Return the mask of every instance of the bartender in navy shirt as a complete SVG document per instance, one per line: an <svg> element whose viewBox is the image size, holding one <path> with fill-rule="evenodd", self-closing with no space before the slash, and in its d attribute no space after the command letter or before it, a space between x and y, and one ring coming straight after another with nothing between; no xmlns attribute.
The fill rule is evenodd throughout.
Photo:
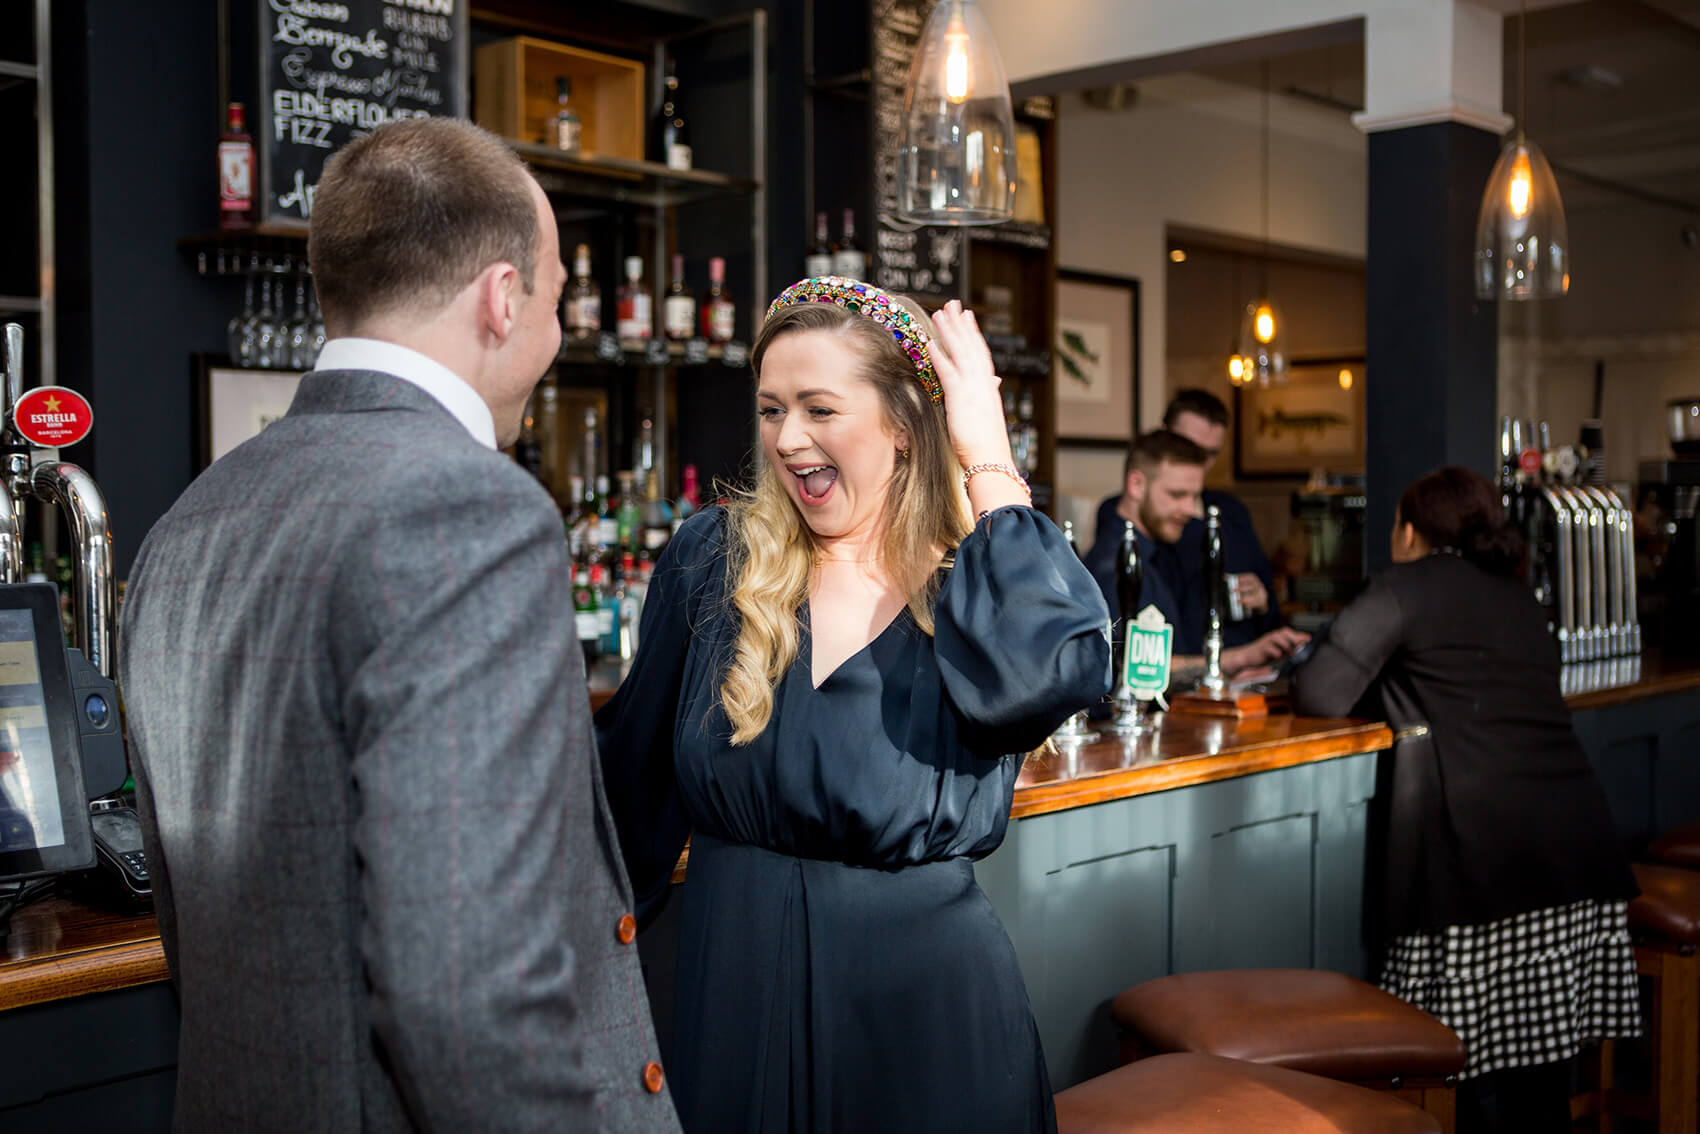
<svg viewBox="0 0 1700 1134"><path fill-rule="evenodd" d="M1100 511L1097 537L1084 562L1100 586L1113 620L1121 617L1115 584L1115 567L1125 521L1133 521L1139 549L1146 562L1140 606L1155 605L1174 628L1171 680L1180 683L1203 672L1203 615L1191 616L1174 591L1177 544L1193 526L1200 511L1204 475L1211 456L1203 447L1175 432L1162 428L1140 436L1130 447L1124 468L1124 492L1110 499ZM1223 650L1222 665L1226 674L1278 660L1306 640L1306 636L1283 628Z"/></svg>
<svg viewBox="0 0 1700 1134"><path fill-rule="evenodd" d="M1228 492L1204 489L1201 504L1219 507L1226 569L1235 582L1247 618L1224 623L1224 645L1246 645L1284 623L1273 600L1273 572L1244 503ZM1164 416L1164 428L1195 443L1205 454L1204 472L1207 476L1227 440L1230 420L1226 404L1207 391L1194 388L1180 390L1169 403ZM1202 569L1203 521L1196 517L1174 541L1170 555L1163 556L1161 568L1183 618L1176 622L1198 627L1201 636L1206 606ZM1119 539L1121 525L1115 514L1121 497L1110 497L1099 506L1097 538L1113 529Z"/></svg>

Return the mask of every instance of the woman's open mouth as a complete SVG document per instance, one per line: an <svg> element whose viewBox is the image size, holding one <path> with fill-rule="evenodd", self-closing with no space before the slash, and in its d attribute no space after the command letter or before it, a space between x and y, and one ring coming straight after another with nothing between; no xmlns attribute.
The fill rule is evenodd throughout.
<svg viewBox="0 0 1700 1134"><path fill-rule="evenodd" d="M809 465L807 466L788 466L789 471L796 477L800 494L804 502L811 505L823 504L830 494L838 476L838 470L831 465Z"/></svg>

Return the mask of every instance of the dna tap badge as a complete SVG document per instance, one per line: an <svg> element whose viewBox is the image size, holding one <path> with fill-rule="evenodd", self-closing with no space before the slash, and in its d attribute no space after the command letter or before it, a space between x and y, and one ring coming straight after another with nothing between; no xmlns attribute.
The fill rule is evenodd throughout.
<svg viewBox="0 0 1700 1134"><path fill-rule="evenodd" d="M1128 686L1135 698L1148 701L1154 700L1167 709L1163 694L1169 685L1173 638L1173 628L1154 604L1145 606L1126 626L1124 675Z"/></svg>

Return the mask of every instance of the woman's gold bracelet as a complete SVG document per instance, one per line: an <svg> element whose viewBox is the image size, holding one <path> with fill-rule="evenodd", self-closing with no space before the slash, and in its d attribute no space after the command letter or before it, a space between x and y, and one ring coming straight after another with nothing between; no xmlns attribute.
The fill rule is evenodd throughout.
<svg viewBox="0 0 1700 1134"><path fill-rule="evenodd" d="M1032 491L1027 481L1015 467L1002 463L976 463L966 467L964 471L963 484L966 492L973 477L983 472L998 472L1012 479L1022 489L1030 506L1032 502Z"/></svg>

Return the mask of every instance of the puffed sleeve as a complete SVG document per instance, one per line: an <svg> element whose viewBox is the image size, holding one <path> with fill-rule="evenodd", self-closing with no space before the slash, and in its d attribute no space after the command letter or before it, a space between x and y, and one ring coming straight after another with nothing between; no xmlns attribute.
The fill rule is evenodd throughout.
<svg viewBox="0 0 1700 1134"><path fill-rule="evenodd" d="M1109 691L1111 670L1107 608L1092 577L1054 525L1042 514L1027 507L1005 507L989 513L963 541L939 595L935 613L935 652L945 692L962 719L971 750L991 756L1034 749L1072 713L1096 703Z"/></svg>
<svg viewBox="0 0 1700 1134"><path fill-rule="evenodd" d="M596 713L595 722L606 796L617 827L627 871L641 914L653 914L667 894L672 872L690 831L677 786L674 765L675 732L693 628L701 615L702 593L712 571L723 569L725 514L722 508L705 509L682 525L662 553L651 576L639 626L638 649L628 673L613 697Z"/></svg>
<svg viewBox="0 0 1700 1134"><path fill-rule="evenodd" d="M1308 661L1292 673L1291 685L1294 707L1301 714L1328 717L1348 716L1400 645L1404 632L1402 608L1385 570L1335 618L1325 638L1318 640Z"/></svg>

